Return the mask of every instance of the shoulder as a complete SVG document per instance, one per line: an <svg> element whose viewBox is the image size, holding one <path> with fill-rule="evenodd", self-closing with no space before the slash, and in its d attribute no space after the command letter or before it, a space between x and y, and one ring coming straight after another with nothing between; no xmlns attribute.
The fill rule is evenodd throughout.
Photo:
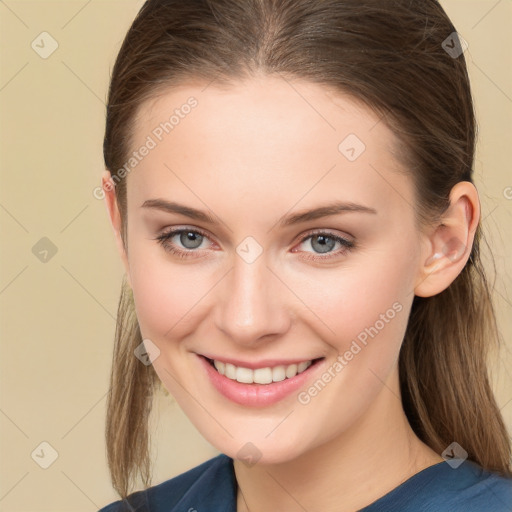
<svg viewBox="0 0 512 512"><path fill-rule="evenodd" d="M442 462L424 469L384 496L365 508L361 512L416 512L512 512L512 479L484 469L476 463L466 459L463 463L455 469L446 462Z"/></svg>
<svg viewBox="0 0 512 512"><path fill-rule="evenodd" d="M119 500L104 507L98 512L173 512L178 509L183 512L205 509L213 512L219 510L227 511L231 508L235 511L236 495L236 482L231 459L225 455L221 454L175 477L142 491L138 491L132 494L124 501Z"/></svg>
<svg viewBox="0 0 512 512"><path fill-rule="evenodd" d="M506 477L494 472L485 469L473 462L467 460L461 467L465 465L465 473L460 475L460 477L454 480L455 484L453 490L449 488L446 494L446 500L447 510L466 512L486 512L491 510L494 512L512 512L512 478ZM458 468L452 472L457 476Z"/></svg>

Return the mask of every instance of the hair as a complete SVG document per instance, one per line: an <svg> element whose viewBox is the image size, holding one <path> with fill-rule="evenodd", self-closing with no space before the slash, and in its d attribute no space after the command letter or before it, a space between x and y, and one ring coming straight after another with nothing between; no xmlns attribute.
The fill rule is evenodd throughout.
<svg viewBox="0 0 512 512"><path fill-rule="evenodd" d="M350 96L375 111L398 138L400 159L415 184L416 199L415 210L420 227L437 222L448 207L450 190L460 181L473 181L473 164L476 139L476 124L465 55L451 56L442 45L456 30L437 0L147 0L126 35L113 68L108 97L104 143L104 160L114 182L122 223L122 240L127 251L127 226L126 180L120 172L129 157L137 114L143 103L181 84L215 82L218 87L233 86L258 75L283 77L316 83ZM480 243L484 236L479 223L467 264L448 288L433 297L415 297L399 357L399 376L404 411L416 435L439 454L455 440L468 452L468 458L489 470L511 477L509 436L490 384L487 358L492 347L498 349L501 341L492 300L492 290L480 259ZM123 282L118 311L106 421L107 458L114 488L125 499L137 475L146 487L151 483L149 420L157 377L152 365L144 366L132 353L142 340L129 287Z"/></svg>

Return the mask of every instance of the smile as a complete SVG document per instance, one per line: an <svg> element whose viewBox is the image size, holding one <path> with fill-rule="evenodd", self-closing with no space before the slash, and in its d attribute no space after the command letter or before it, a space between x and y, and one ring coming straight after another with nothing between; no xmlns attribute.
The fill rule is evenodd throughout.
<svg viewBox="0 0 512 512"><path fill-rule="evenodd" d="M219 373L227 378L241 383L250 384L269 384L273 382L280 382L292 378L306 370L313 364L312 360L301 362L297 364L283 365L254 369L243 367L217 360L210 361Z"/></svg>
<svg viewBox="0 0 512 512"><path fill-rule="evenodd" d="M229 362L197 354L197 358L213 388L231 402L248 407L267 407L295 394L320 372L326 363L324 357L308 360L283 361L269 360L256 363L239 362L233 361Z"/></svg>

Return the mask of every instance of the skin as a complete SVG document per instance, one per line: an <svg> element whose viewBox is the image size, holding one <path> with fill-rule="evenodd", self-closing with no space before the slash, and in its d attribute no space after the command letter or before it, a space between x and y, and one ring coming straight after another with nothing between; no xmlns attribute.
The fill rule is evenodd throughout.
<svg viewBox="0 0 512 512"><path fill-rule="evenodd" d="M259 76L225 90L191 83L171 90L141 106L134 128L133 149L139 148L155 128L193 95L199 103L127 176L128 250L121 243L119 211L107 170L103 176L106 204L118 246L134 296L136 311L143 337L151 340L161 352L152 363L159 377L203 436L222 452L235 459L240 449L250 441L258 450L259 462L251 467L236 459L234 464L238 484L237 507L239 511L294 510L351 511L365 507L419 471L444 460L416 437L403 411L399 391L397 360L414 295L427 297L441 292L457 277L467 261L480 215L478 193L470 182L461 182L451 190L451 205L440 223L420 231L415 223L413 182L393 155L394 135L372 111L344 95L316 84ZM249 361L325 357L309 378L313 382L347 350L357 335L372 325L396 302L403 308L306 406L298 402L296 393L269 407L246 407L233 403L217 392L205 376L196 354L211 354ZM199 229L208 234L192 257L182 259L166 251L154 238L171 227ZM330 203L336 199L373 207L378 213L347 212L286 227L277 225L283 216ZM141 206L146 200L159 198L207 211L217 219L216 225ZM301 239L314 229L354 240L355 248L345 252L338 242L327 254L318 252L318 238ZM367 147L355 161L349 161L337 148L348 134L355 134ZM247 263L235 250L250 235L263 251L253 263ZM172 239L177 247L186 251L178 235Z"/></svg>

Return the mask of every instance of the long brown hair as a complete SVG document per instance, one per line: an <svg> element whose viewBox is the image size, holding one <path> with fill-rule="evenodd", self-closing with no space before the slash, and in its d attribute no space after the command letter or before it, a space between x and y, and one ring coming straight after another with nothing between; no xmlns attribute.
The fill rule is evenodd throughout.
<svg viewBox="0 0 512 512"><path fill-rule="evenodd" d="M193 80L226 87L261 73L314 82L352 96L375 111L400 140L400 157L415 181L417 218L421 227L437 220L449 205L449 193L456 182L472 181L476 131L471 91L464 55L453 25L436 0L149 0L144 4L125 37L113 69L109 91L104 146L105 163L116 186L116 196L122 217L123 239L126 248L126 182L121 171L130 153L133 126L140 104L174 86ZM455 440L469 453L468 457L487 469L509 476L511 449L507 431L493 394L487 371L488 349L498 348L500 339L488 281L480 257L481 229L479 225L468 263L447 290L429 298L415 297L399 360L399 376L404 410L417 436L439 454ZM149 432L148 421L157 378L152 366L142 365L132 353L142 340L129 290L124 281L118 313L106 425L107 452L113 487L125 498L138 474L146 487L150 484Z"/></svg>

